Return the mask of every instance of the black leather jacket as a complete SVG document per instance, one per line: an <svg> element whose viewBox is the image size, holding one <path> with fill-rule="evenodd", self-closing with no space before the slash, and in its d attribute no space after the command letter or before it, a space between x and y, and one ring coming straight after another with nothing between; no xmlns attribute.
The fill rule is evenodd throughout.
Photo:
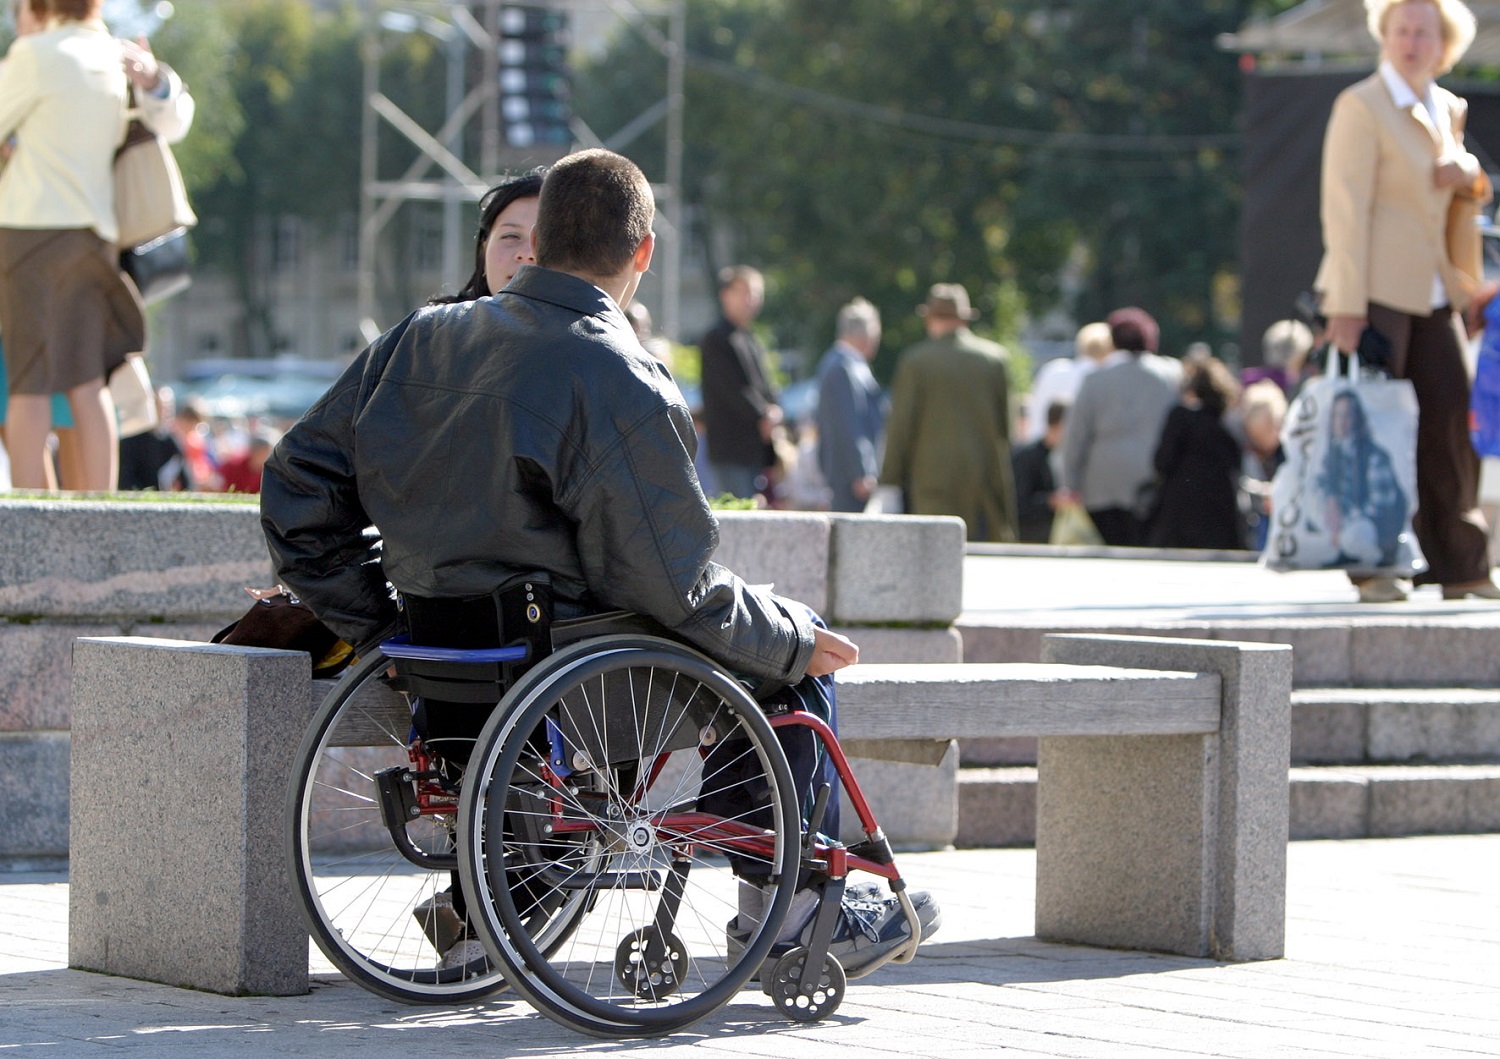
<svg viewBox="0 0 1500 1059"><path fill-rule="evenodd" d="M603 290L565 273L527 266L495 297L419 310L370 346L279 443L264 470L261 520L280 579L346 641L362 647L390 632L399 617L389 589L425 597L482 595L518 573L549 573L562 615L606 608L631 609L656 619L728 667L759 679L793 683L802 677L812 654L813 630L806 609L751 586L712 560L719 531L693 470L696 438L688 409L665 367L643 351L623 313Z"/></svg>

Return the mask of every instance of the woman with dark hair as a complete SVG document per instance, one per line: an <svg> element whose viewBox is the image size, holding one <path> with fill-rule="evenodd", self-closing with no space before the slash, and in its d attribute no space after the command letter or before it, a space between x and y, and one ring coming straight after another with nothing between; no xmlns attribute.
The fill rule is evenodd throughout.
<svg viewBox="0 0 1500 1059"><path fill-rule="evenodd" d="M1400 485L1390 455L1376 443L1371 434L1364 409L1355 393L1346 391L1335 396L1330 411L1330 435L1317 485L1324 495L1324 517L1329 536L1339 551L1334 566L1346 566L1355 563L1373 568L1394 566L1407 515L1407 498Z"/></svg>
<svg viewBox="0 0 1500 1059"><path fill-rule="evenodd" d="M1156 508L1150 519L1146 544L1152 547L1225 550L1245 548L1244 523L1238 507L1237 484L1242 462L1241 448L1223 424L1224 415L1238 398L1238 386L1227 366L1213 357L1187 365L1183 401L1169 412L1153 457L1160 484Z"/></svg>
<svg viewBox="0 0 1500 1059"><path fill-rule="evenodd" d="M485 193L479 202L480 214L475 251L475 266L470 278L457 294L436 296L429 301L430 305L447 304L472 300L496 293L506 285L522 265L535 263L530 236L536 222L538 200L546 168L538 167L525 173L507 178Z"/></svg>

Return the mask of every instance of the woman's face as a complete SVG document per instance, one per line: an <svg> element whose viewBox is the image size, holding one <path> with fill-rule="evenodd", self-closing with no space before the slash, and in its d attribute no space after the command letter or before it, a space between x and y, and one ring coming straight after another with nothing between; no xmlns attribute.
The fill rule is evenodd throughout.
<svg viewBox="0 0 1500 1059"><path fill-rule="evenodd" d="M1346 399L1336 399L1331 410L1330 423L1330 429L1333 436L1338 439L1343 439L1349 437L1353 431L1354 419L1352 402Z"/></svg>
<svg viewBox="0 0 1500 1059"><path fill-rule="evenodd" d="M1391 63L1404 80L1415 88L1422 88L1434 77L1441 59L1443 47L1441 21L1435 4L1421 0L1408 0L1395 5L1388 14L1382 44L1382 58Z"/></svg>
<svg viewBox="0 0 1500 1059"><path fill-rule="evenodd" d="M531 236L537 217L538 197L517 198L501 210L490 230L485 244L485 279L490 293L494 294L506 285L523 264L535 264L535 258L532 251Z"/></svg>

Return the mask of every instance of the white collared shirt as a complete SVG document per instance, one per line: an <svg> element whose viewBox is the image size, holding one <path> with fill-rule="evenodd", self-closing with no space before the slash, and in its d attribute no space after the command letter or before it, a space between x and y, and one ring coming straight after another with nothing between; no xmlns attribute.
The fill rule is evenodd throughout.
<svg viewBox="0 0 1500 1059"><path fill-rule="evenodd" d="M1441 154L1448 155L1452 147L1451 123L1446 106L1436 95L1430 82L1420 98L1389 61L1381 61L1379 72L1397 108L1404 111L1420 103L1440 136L1443 147ZM1440 273L1434 272L1431 299L1431 308L1436 309L1448 305L1449 299Z"/></svg>

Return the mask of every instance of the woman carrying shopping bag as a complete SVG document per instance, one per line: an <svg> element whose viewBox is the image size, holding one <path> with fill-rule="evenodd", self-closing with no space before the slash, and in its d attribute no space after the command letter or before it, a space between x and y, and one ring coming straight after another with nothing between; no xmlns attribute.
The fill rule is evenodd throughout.
<svg viewBox="0 0 1500 1059"><path fill-rule="evenodd" d="M1382 47L1378 72L1344 91L1336 100L1325 137L1322 176L1322 220L1325 254L1315 283L1328 324L1328 338L1337 349L1352 353L1371 329L1389 344L1387 369L1394 378L1411 380L1419 408L1415 532L1429 566L1414 582L1441 584L1444 598L1500 598L1500 589L1489 579L1488 532L1477 502L1479 463L1468 434L1469 380L1463 357L1464 336L1459 314L1466 308L1480 277L1476 208L1490 197L1491 187L1476 158L1463 147L1466 102L1433 82L1459 59L1475 35L1475 18L1461 0L1367 0L1370 30ZM1406 596L1392 576L1350 573L1364 602L1391 602Z"/></svg>

